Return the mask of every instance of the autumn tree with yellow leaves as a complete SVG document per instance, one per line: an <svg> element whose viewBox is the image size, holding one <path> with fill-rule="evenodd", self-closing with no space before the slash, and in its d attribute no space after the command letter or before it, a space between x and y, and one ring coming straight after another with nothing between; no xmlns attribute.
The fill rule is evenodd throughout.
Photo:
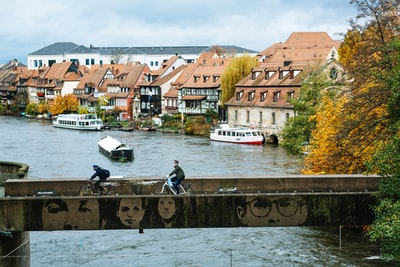
<svg viewBox="0 0 400 267"><path fill-rule="evenodd" d="M358 11L357 17L351 21L351 29L346 35L343 43L339 50L341 62L345 68L350 81L347 92L334 101L330 99L324 99L318 108L315 119L316 127L312 134L312 140L313 150L305 160L305 173L376 173L382 176L377 195L378 204L374 208L375 219L368 232L370 239L380 245L383 258L391 261L400 262L400 164L399 160L400 140L400 24L400 0L352 0L351 4L355 5Z"/></svg>
<svg viewBox="0 0 400 267"><path fill-rule="evenodd" d="M54 115L60 114L63 113L70 113L75 112L78 110L79 104L78 99L72 94L68 94L64 96L57 96L54 101L50 108L50 112Z"/></svg>
<svg viewBox="0 0 400 267"><path fill-rule="evenodd" d="M389 62L385 56L385 46L396 34L395 28L391 28L396 20L392 17L395 12L393 12L394 4L400 1L351 1L360 12L356 19L363 19L365 25L357 24L355 20L351 22L352 28L347 34L339 50L340 60L346 70L348 76L351 81L348 85L348 91L340 96L334 103L320 108L318 116L322 117L328 114L335 115L322 122L317 122L315 130L312 134L311 142L314 152L309 154L305 161L305 173L366 173L367 169L365 163L370 160L377 149L394 135L388 126L388 100L392 93L385 83L385 73L393 67L394 61ZM335 128L335 132L322 130L330 124ZM327 162L319 157L328 158ZM335 110L341 104L340 111ZM336 116L340 116L340 120L336 121Z"/></svg>

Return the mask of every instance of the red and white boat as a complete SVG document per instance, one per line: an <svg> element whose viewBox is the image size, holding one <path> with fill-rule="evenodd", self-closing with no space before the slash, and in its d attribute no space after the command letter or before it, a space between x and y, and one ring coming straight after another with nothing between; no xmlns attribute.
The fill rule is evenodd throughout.
<svg viewBox="0 0 400 267"><path fill-rule="evenodd" d="M242 144L252 144L259 145L265 143L265 138L261 131L257 129L247 128L230 128L228 125L224 124L219 128L215 129L210 135L210 140L215 141Z"/></svg>

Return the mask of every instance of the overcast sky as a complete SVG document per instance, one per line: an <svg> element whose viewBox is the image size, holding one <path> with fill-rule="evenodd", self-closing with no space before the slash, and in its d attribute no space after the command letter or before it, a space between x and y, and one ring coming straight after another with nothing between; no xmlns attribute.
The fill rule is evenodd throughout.
<svg viewBox="0 0 400 267"><path fill-rule="evenodd" d="M5 63L14 58L25 64L27 55L55 42L73 42L79 45L110 46L141 46L214 45L235 45L253 50L260 51L277 42L285 41L292 32L317 31L327 32L333 39L343 39L338 33L345 33L349 27L349 19L355 17L356 9L346 0L303 0L299 1L277 0L155 0L148 1L126 0L11 0L0 9L0 63Z"/></svg>

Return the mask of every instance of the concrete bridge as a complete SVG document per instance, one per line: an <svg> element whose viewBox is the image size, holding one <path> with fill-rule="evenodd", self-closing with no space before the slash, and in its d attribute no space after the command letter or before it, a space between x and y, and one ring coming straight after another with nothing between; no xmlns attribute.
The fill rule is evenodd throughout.
<svg viewBox="0 0 400 267"><path fill-rule="evenodd" d="M7 179L4 184L4 197L0 198L0 231L4 235L0 237L0 251L5 263L7 259L6 255L16 249L19 244L29 238L28 231L67 230L135 229L166 228L231 227L308 226L325 226L364 225L372 223L373 217L370 207L375 201L372 195L378 188L379 176L343 175L260 177L188 177L185 182L192 184L195 194L174 196L153 194L154 188L159 181L158 177L113 177L109 180L114 184L115 194L106 196L79 196L79 190L88 180L78 178L22 179L21 172L19 172L18 179ZM18 262L18 266L30 266L23 264Z"/></svg>

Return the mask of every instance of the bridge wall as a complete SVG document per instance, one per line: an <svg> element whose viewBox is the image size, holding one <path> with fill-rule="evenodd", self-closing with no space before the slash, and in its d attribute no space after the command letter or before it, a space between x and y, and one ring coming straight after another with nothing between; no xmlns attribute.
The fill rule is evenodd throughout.
<svg viewBox="0 0 400 267"><path fill-rule="evenodd" d="M30 266L30 247L29 243L30 239L29 232L19 232L1 231L7 228L1 226L0 235L0 266L5 267L23 266L26 267ZM2 198L4 192L3 188L4 182L8 179L22 179L27 178L28 174L29 166L25 164L16 162L8 162L0 161L0 194Z"/></svg>
<svg viewBox="0 0 400 267"><path fill-rule="evenodd" d="M236 188L238 193L255 193L304 192L370 192L378 190L379 176L351 175L314 175L310 176L298 175L299 176L265 177L190 177L185 179L185 183L190 183L195 192L200 194L217 192L221 189L231 189ZM10 179L6 181L5 188L5 196L31 196L46 192L51 192L55 195L72 196L76 196L83 185L87 184L88 179L78 178L54 178L50 179ZM154 177L121 177L108 179L114 184L115 192L120 195L147 194L151 194L160 178Z"/></svg>
<svg viewBox="0 0 400 267"><path fill-rule="evenodd" d="M79 197L75 196L7 197L0 200L0 221L1 231L81 230L122 229L129 228L164 228L168 227L185 228L212 227L281 226L318 226L363 225L370 224L373 218L369 206L374 203L374 199L369 192L321 192L319 193L264 193L242 194L204 194L172 196L165 195L93 196Z"/></svg>

